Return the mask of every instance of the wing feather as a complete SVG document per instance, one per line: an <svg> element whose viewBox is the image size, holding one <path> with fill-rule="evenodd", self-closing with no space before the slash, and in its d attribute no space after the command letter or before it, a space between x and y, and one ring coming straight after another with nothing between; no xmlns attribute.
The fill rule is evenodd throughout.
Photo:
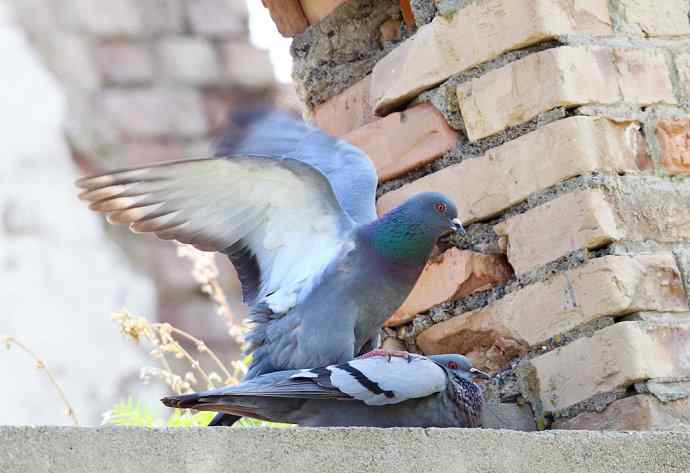
<svg viewBox="0 0 690 473"><path fill-rule="evenodd" d="M255 156L235 156L228 159L217 158L171 162L141 168L118 171L79 180L76 185L85 190L79 196L90 203L90 208L107 214L108 222L129 225L134 232L153 232L160 238L193 245L204 250L240 254L244 251L255 258L261 276L250 302L266 302L274 312L283 312L293 306L310 290L331 261L347 246L354 223L340 205L326 177L314 168L298 160Z"/></svg>

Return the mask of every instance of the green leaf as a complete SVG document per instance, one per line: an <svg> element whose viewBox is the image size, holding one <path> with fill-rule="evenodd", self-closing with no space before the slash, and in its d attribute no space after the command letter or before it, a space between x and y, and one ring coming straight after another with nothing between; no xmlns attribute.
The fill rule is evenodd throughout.
<svg viewBox="0 0 690 473"><path fill-rule="evenodd" d="M155 420L150 409L142 405L139 401L135 402L131 397L125 402L119 402L109 411L103 414L103 418L102 425L109 425L133 426L142 427L156 427L160 425L159 421Z"/></svg>

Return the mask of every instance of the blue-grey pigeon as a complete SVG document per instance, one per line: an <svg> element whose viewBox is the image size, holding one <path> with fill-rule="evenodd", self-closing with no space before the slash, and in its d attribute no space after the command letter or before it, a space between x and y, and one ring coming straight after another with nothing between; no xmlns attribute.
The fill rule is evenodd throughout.
<svg viewBox="0 0 690 473"><path fill-rule="evenodd" d="M205 411L217 411L269 421L291 423L308 426L435 427L479 427L483 398L481 388L472 381L478 376L487 377L484 373L473 368L467 358L456 354L424 356L411 354L406 357L392 357L377 353L372 356L366 356L345 363L312 369L283 371L264 374L234 386L193 394L168 397L161 400L167 407L188 408Z"/></svg>
<svg viewBox="0 0 690 473"><path fill-rule="evenodd" d="M379 219L376 214L375 195L377 180L375 169L365 153L341 140L335 139L283 112L273 111L249 118L234 133L227 133L217 146L217 158L176 161L82 178L77 183L92 210L107 213L109 222L129 224L133 232L153 232L161 238L190 244L200 249L228 254L240 277L245 302L250 306L253 329L246 339L254 357L245 380L268 372L344 363L375 347L378 333L385 320L404 302L424 267L439 236L454 231L463 232L455 205L440 193L420 193Z"/></svg>

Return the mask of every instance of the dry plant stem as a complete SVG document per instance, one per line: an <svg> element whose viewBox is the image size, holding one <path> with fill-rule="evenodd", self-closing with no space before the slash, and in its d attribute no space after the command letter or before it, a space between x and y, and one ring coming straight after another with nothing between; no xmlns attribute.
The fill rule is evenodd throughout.
<svg viewBox="0 0 690 473"><path fill-rule="evenodd" d="M197 346L198 351L207 353L209 356L217 365L223 372L227 379L232 377L230 373L226 367L212 350L208 348L206 344L201 340L184 331L171 326L172 332L177 334L193 342Z"/></svg>
<svg viewBox="0 0 690 473"><path fill-rule="evenodd" d="M2 336L0 338L5 346L9 349L13 345L26 353L34 359L37 368L43 370L46 374L50 382L54 387L65 406L65 412L72 420L75 426L80 426L76 412L68 401L62 388L56 380L54 376L45 363L42 358L38 356L28 347L11 336Z"/></svg>
<svg viewBox="0 0 690 473"><path fill-rule="evenodd" d="M202 292L209 295L211 299L217 306L217 313L225 318L231 337L239 343L243 343L243 336L242 322L236 319L230 308L223 290L218 280L219 271L215 263L215 255L203 252L189 245L178 244L177 252L178 256L190 259L193 264L192 276L200 285Z"/></svg>

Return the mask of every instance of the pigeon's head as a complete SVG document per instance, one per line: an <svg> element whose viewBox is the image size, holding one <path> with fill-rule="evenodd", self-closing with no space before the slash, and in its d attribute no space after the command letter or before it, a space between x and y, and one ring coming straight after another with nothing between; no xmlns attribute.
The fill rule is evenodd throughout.
<svg viewBox="0 0 690 473"><path fill-rule="evenodd" d="M442 366L454 375L469 381L473 381L478 378L483 379L490 379L490 375L478 369L473 367L471 361L465 356L458 354L443 354L441 355L431 355L430 358L436 363Z"/></svg>
<svg viewBox="0 0 690 473"><path fill-rule="evenodd" d="M426 192L415 195L401 205L386 214L378 221L368 227L371 233L374 246L381 254L397 259L405 259L420 264L425 263L438 239L442 236L451 232L457 232L464 235L464 230L457 216L457 208L449 199L440 193L432 192Z"/></svg>
<svg viewBox="0 0 690 473"><path fill-rule="evenodd" d="M452 201L442 194L437 192L423 192L415 195L400 207L413 215L415 220L423 226L427 231L431 231L438 237L452 232L456 232L462 235L465 233L464 229L458 217L458 212L456 207Z"/></svg>

